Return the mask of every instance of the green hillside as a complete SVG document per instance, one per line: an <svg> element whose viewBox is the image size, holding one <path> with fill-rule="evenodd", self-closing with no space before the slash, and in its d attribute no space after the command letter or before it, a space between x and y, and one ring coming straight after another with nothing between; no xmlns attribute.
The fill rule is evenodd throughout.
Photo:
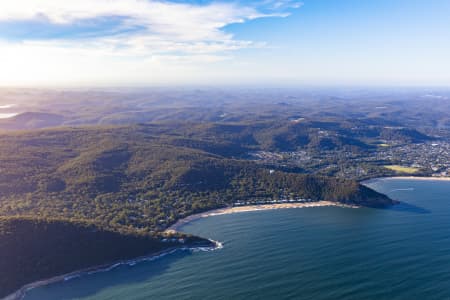
<svg viewBox="0 0 450 300"><path fill-rule="evenodd" d="M0 161L2 168L0 175L0 211L2 215L19 216L60 217L79 220L89 220L115 230L124 231L138 231L155 233L164 229L178 219L196 212L229 205L238 200L255 201L264 199L299 198L323 199L340 202L376 206L388 205L392 203L388 198L361 186L354 181L278 171L272 174L263 166L247 160L237 159L238 155L244 155L244 149L258 148L259 143L236 146L246 137L241 128L237 129L232 126L221 128L200 125L188 128L175 125L156 125L152 124L121 127L93 127L70 129L60 129L26 132L3 135L0 141Z"/></svg>

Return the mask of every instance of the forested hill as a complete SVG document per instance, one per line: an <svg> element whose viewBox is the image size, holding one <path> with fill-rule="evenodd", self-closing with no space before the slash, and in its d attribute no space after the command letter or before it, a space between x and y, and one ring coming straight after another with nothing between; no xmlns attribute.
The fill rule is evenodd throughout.
<svg viewBox="0 0 450 300"><path fill-rule="evenodd" d="M176 124L168 125L149 124L120 127L103 127L67 128L4 134L0 140L0 215L21 216L60 217L68 219L92 221L111 229L123 232L159 232L178 219L199 211L225 206L239 200L254 201L289 198L309 198L313 200L325 200L372 206L383 206L393 204L390 199L353 181L304 174L286 173L279 170L274 172L254 162L236 158L248 150L263 147L264 138L256 142L239 128L220 128L220 126Z"/></svg>
<svg viewBox="0 0 450 300"><path fill-rule="evenodd" d="M177 242L162 243L158 238L146 235L130 234L122 234L101 228L97 226L80 222L69 222L62 220L51 220L24 218L0 218L0 298L15 291L25 284L91 267L148 255L169 248L179 246ZM189 245L201 244L206 246L211 242L195 237L183 236L184 245Z"/></svg>

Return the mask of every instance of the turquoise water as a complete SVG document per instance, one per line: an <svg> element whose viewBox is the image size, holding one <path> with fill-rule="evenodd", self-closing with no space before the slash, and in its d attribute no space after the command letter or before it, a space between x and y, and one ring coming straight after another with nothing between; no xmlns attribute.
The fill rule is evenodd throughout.
<svg viewBox="0 0 450 300"><path fill-rule="evenodd" d="M116 299L339 299L450 299L450 182L440 181L419 181L391 179L372 182L370 186L406 203L390 209L356 209L331 207L277 210L218 216L199 220L184 227L184 231L222 241L225 248L211 252L178 252L155 261L141 263L134 266L121 266L109 272L95 274L32 290L25 299L93 299L97 300Z"/></svg>

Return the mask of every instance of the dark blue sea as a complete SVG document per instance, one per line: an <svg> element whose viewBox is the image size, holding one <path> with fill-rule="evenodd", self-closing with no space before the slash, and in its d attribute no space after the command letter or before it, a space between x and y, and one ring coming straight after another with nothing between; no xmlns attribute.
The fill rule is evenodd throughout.
<svg viewBox="0 0 450 300"><path fill-rule="evenodd" d="M183 227L183 231L220 241L224 244L223 249L210 252L178 252L154 261L118 267L112 271L90 275L31 290L25 300L46 299L90 299L94 300L119 299L177 299L246 299L408 299L450 299L450 181L422 181L402 179L383 179L366 183L371 187L403 202L390 209L360 209L329 207L292 209L252 212L218 216L198 220Z"/></svg>

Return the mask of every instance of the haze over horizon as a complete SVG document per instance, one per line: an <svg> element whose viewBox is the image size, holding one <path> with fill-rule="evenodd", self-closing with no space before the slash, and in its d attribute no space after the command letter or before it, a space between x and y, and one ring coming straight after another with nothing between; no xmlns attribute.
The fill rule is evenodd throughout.
<svg viewBox="0 0 450 300"><path fill-rule="evenodd" d="M193 1L113 0L82 0L67 2L56 0L17 0L0 3L0 55L1 59L0 86L113 86L270 84L274 86L317 85L369 85L450 86L450 19L450 2L445 0L380 1L284 0Z"/></svg>

